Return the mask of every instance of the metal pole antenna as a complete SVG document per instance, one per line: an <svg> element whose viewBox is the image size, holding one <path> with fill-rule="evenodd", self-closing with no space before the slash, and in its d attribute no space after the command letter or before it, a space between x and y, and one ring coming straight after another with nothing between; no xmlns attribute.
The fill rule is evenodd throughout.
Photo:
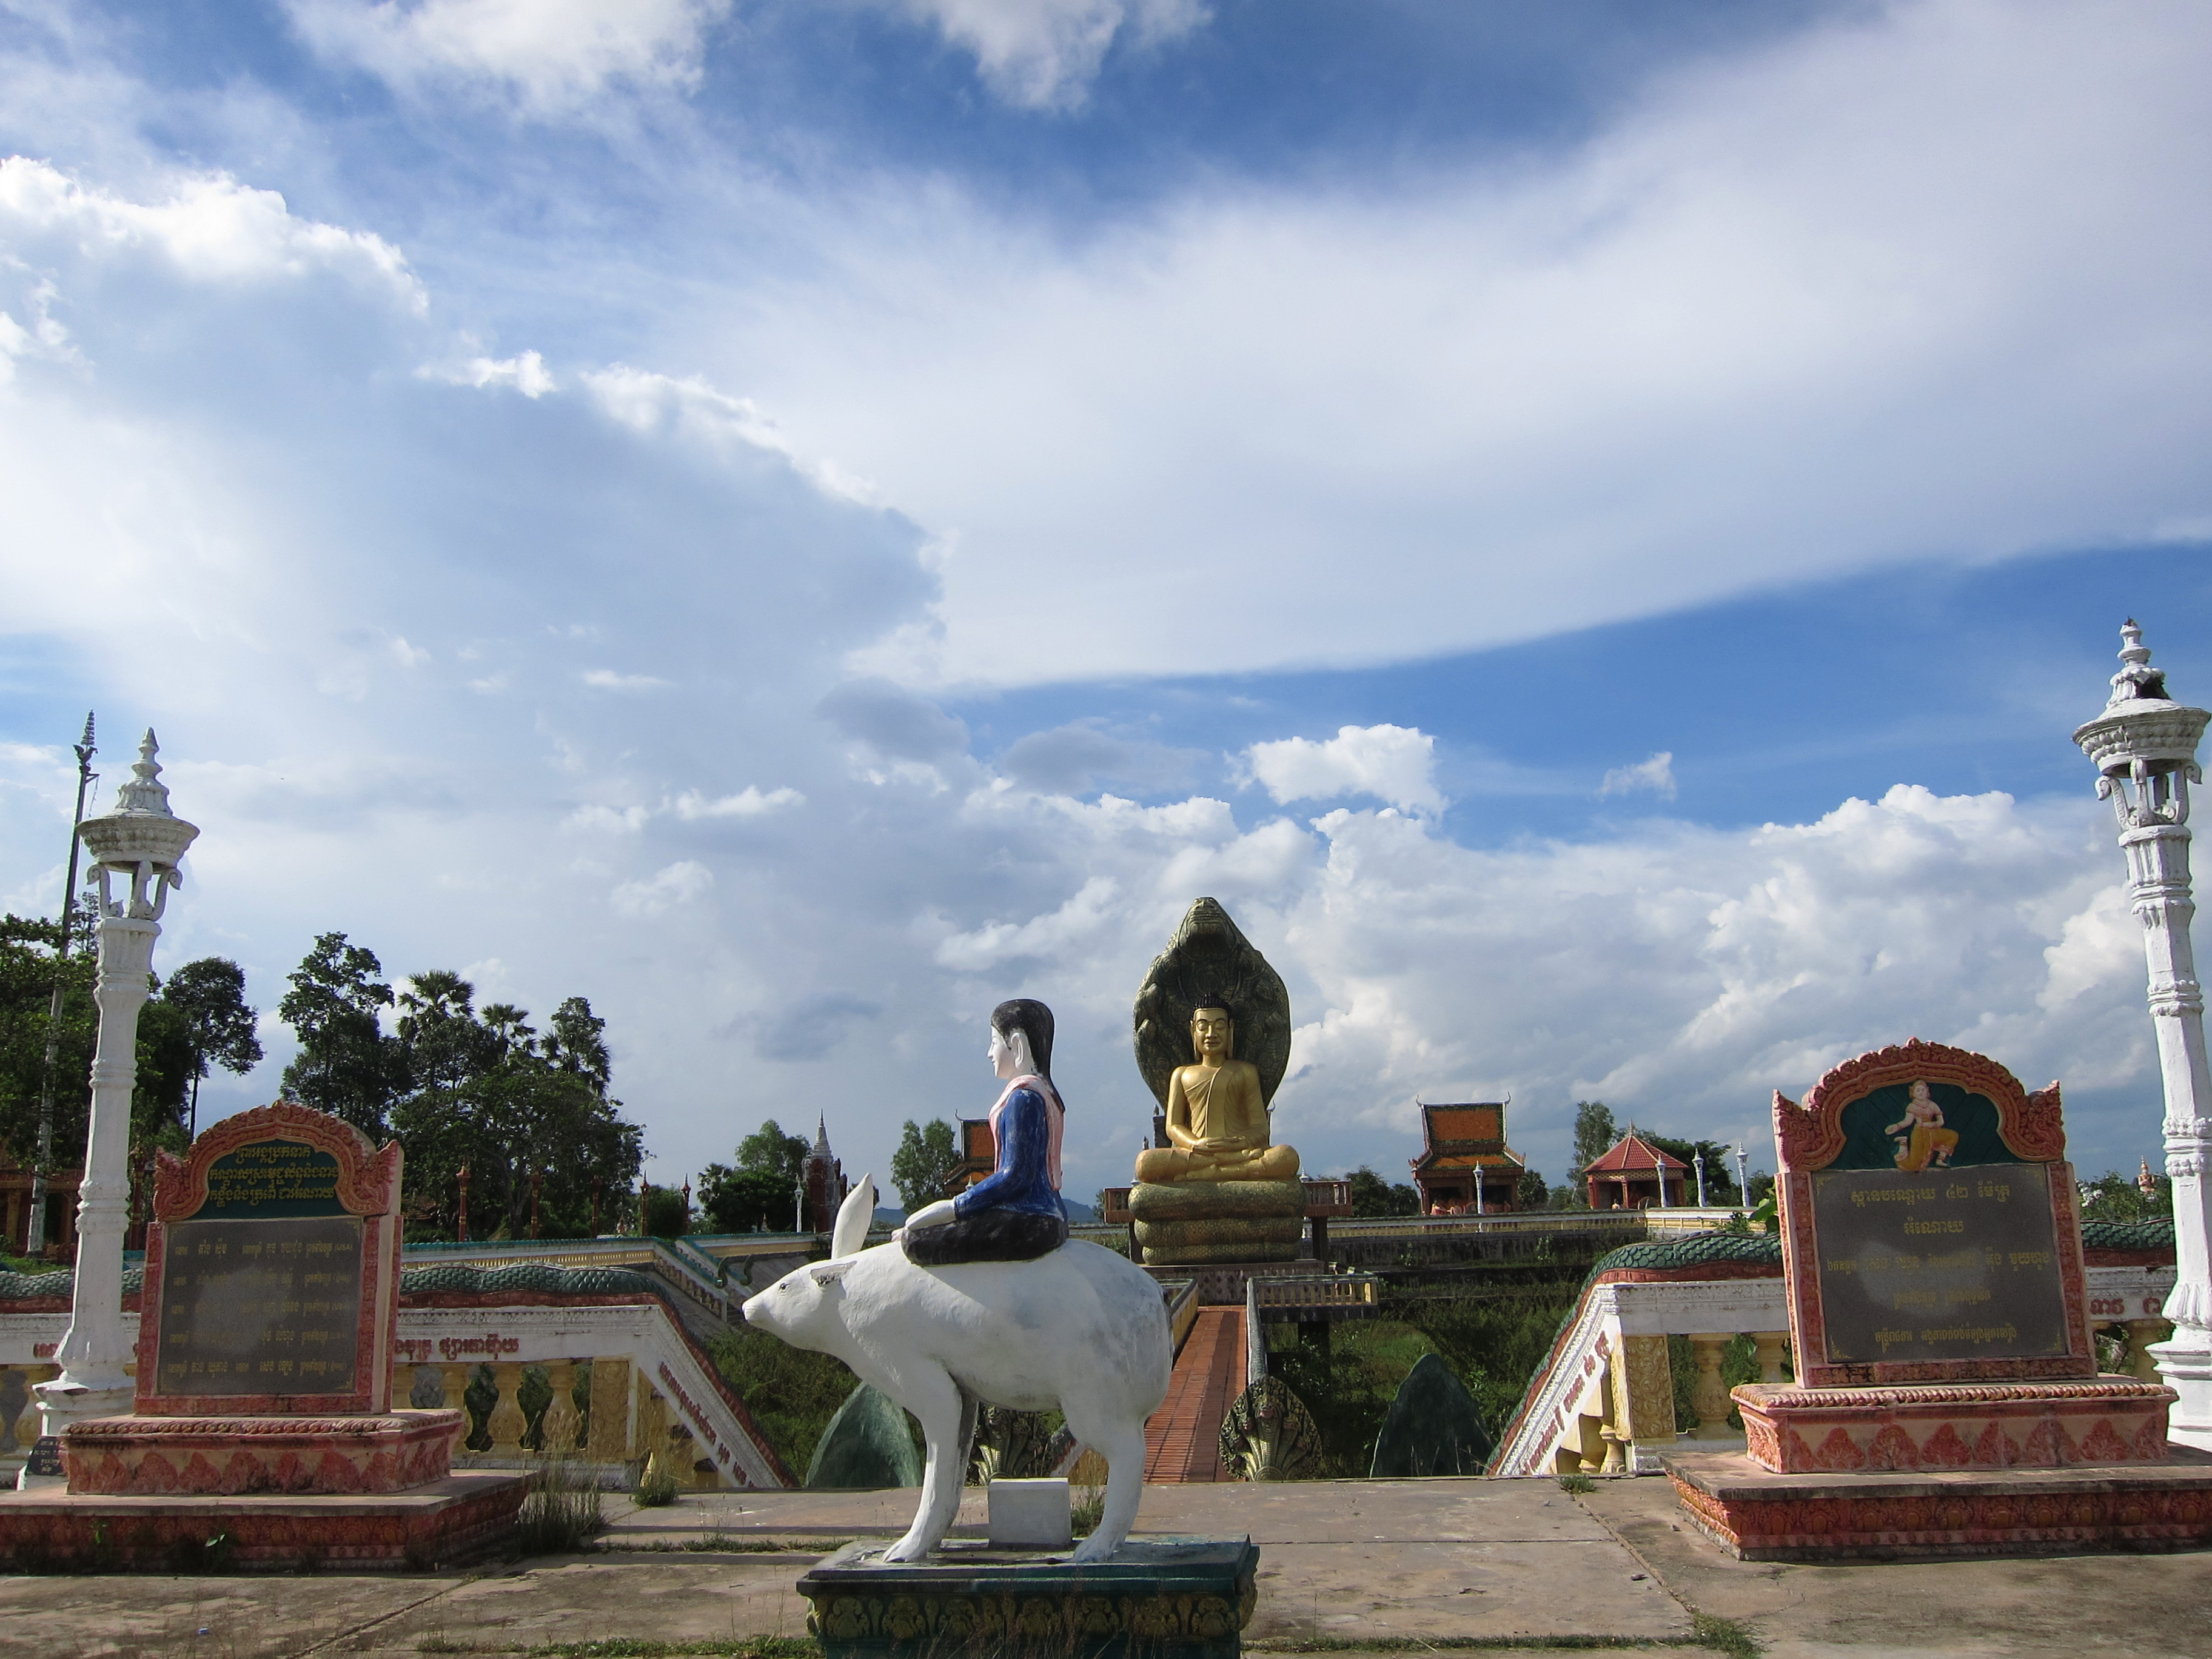
<svg viewBox="0 0 2212 1659"><path fill-rule="evenodd" d="M57 1062L60 1019L63 1011L65 965L69 956L80 844L77 830L82 821L87 789L95 775L89 766L94 750L94 714L88 711L82 740L73 747L78 762L79 777L68 856L61 925L42 1068L38 1133L24 1254L35 1256L43 1251L53 1134L53 1073Z"/></svg>

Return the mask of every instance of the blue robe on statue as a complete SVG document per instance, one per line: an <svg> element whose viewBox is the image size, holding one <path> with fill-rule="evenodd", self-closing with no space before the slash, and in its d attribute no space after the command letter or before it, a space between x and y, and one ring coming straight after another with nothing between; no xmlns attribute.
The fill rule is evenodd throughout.
<svg viewBox="0 0 2212 1659"><path fill-rule="evenodd" d="M1032 1075L1014 1079L992 1110L991 1121L997 1151L994 1173L954 1199L955 1220L945 1226L905 1231L902 1243L909 1260L925 1267L966 1261L1033 1260L1059 1247L1067 1237L1066 1214L1059 1190L1060 1141L1064 1109L1049 1080Z"/></svg>

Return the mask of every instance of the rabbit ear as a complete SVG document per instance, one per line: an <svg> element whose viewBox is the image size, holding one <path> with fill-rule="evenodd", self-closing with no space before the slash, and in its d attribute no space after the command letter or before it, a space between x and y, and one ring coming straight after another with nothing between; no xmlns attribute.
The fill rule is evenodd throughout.
<svg viewBox="0 0 2212 1659"><path fill-rule="evenodd" d="M864 1247L876 1203L876 1189L871 1175L865 1174L842 1202L833 1229L831 1249L832 1259L852 1255Z"/></svg>

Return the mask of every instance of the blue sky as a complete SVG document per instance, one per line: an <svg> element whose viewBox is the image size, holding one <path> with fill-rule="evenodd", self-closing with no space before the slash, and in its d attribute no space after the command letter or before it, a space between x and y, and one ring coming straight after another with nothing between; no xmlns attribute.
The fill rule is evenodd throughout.
<svg viewBox="0 0 2212 1659"><path fill-rule="evenodd" d="M25 912L54 906L76 722L161 728L179 808L204 828L163 952L233 954L265 1007L315 932L340 927L402 973L447 965L534 1009L580 991L613 1020L618 1085L672 1181L767 1116L827 1119L850 1168L883 1165L902 1118L982 1110L981 1016L1009 994L1061 1010L1073 1191L1121 1179L1149 1109L1127 1054L1127 1000L1184 906L1218 896L1285 971L1300 1033L1279 1122L1316 1170L1408 1156L1415 1099L1512 1093L1515 1140L1556 1176L1576 1098L1599 1094L1654 1127L1761 1143L1768 1093L1906 1034L1962 1042L2069 1089L2078 1158L2096 1170L2156 1153L2157 1079L2120 859L2066 734L2100 705L2122 617L2137 615L2182 695L2207 695L2212 254L2201 12L2048 4L1237 4L1225 0L396 0L130 6L0 1L0 544L12 592L0 670L0 900ZM267 1097L287 1040L272 1026L270 1066L213 1094L222 1109Z"/></svg>

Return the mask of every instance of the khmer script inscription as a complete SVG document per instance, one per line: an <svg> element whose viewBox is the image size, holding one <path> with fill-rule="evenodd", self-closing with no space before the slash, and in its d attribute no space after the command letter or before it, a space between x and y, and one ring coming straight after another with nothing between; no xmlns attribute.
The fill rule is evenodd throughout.
<svg viewBox="0 0 2212 1659"><path fill-rule="evenodd" d="M319 1395L349 1392L355 1386L362 1280L363 1223L351 1217L312 1217L246 1221L197 1219L168 1224L157 1364L161 1393L178 1395Z"/></svg>
<svg viewBox="0 0 2212 1659"><path fill-rule="evenodd" d="M1913 1173L1874 1170L1828 1170L1811 1176L1821 1315L1827 1361L1850 1364L2067 1355L2072 1349L2050 1189L2039 1167L1997 1164Z"/></svg>

